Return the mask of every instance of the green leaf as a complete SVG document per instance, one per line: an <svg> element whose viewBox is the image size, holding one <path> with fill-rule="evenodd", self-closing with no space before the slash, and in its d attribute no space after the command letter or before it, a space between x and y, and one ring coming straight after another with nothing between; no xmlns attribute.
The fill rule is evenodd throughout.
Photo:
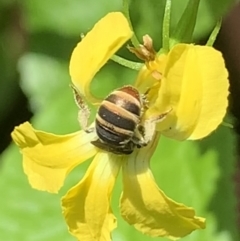
<svg viewBox="0 0 240 241"><path fill-rule="evenodd" d="M196 22L200 0L189 0L184 12L179 21L172 36L171 37L171 47L172 47L176 44L181 42L182 43L191 43L192 41L193 34L196 23Z"/></svg>
<svg viewBox="0 0 240 241"><path fill-rule="evenodd" d="M40 1L36 0L24 1L25 13L25 18L27 27L29 31L34 32L39 32L44 31L55 32L61 35L70 36L79 36L83 32L89 31L96 22L107 13L111 11L121 10L121 1L117 0L107 1L109 0L98 0L98 3L94 0L73 0L69 1L65 0L50 0L52 1L44 0Z"/></svg>
<svg viewBox="0 0 240 241"><path fill-rule="evenodd" d="M199 145L201 153L206 153L209 148L214 149L217 154L217 162L219 173L219 177L216 184L216 189L208 203L207 210L212 213L215 218L216 224L216 228L217 232L222 234L226 233L230 236L232 240L239 240L239 229L237 226L237 214L236 210L237 206L237 202L235 190L234 177L236 170L236 144L236 139L231 129L226 127L221 127L218 131L203 141Z"/></svg>
<svg viewBox="0 0 240 241"><path fill-rule="evenodd" d="M20 74L21 82L21 86L25 93L29 98L31 105L33 111L37 111L49 105L59 94L62 90L67 89L71 90L69 86L70 82L70 77L68 73L68 65L64 62L60 62L53 58L42 54L26 53L19 61L18 67Z"/></svg>
<svg viewBox="0 0 240 241"><path fill-rule="evenodd" d="M216 25L219 20L220 19L226 15L236 2L235 0L221 0L217 1L213 0L201 0L200 3L198 11L196 24L193 35L193 42L196 42L200 40L198 39L204 38L212 32L212 30ZM184 10L184 8L187 4L188 0L184 0L180 1L175 1L172 4L172 13L171 17L173 30L175 30L180 18Z"/></svg>

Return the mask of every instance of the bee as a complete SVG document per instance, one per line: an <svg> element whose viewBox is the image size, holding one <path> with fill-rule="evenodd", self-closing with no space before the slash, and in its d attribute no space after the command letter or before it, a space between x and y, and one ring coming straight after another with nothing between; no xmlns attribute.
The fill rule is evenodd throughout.
<svg viewBox="0 0 240 241"><path fill-rule="evenodd" d="M79 122L82 128L87 132L95 131L98 139L91 141L92 144L101 149L118 155L128 155L132 153L135 148L141 148L147 145L153 137L155 130L155 125L158 121L163 120L169 111L166 112L154 118L142 121L142 117L145 110L148 108L146 94L140 94L136 88L130 85L126 85L113 91L104 99L99 107L96 115L94 128L88 128L88 120L90 113L90 111L75 87L72 86L76 102L79 108Z"/></svg>

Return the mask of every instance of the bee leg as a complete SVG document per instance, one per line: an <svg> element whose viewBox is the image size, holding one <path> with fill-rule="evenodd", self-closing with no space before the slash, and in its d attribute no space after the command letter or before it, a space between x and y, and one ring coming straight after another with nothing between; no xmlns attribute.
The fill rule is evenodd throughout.
<svg viewBox="0 0 240 241"><path fill-rule="evenodd" d="M140 127L142 130L143 135L145 143L146 146L152 139L155 133L156 124L164 120L167 116L172 110L172 107L171 109L159 115L151 117L148 119L144 121L143 125L139 125L139 129Z"/></svg>
<svg viewBox="0 0 240 241"><path fill-rule="evenodd" d="M138 148L146 146L147 144L144 137L144 130L143 126L139 125L138 125L134 133L134 136L133 136L131 141L135 144Z"/></svg>
<svg viewBox="0 0 240 241"><path fill-rule="evenodd" d="M145 94L142 94L142 99L141 97L142 103L142 107L143 105L142 109L143 111L149 108L149 104L148 106L149 103L146 92Z"/></svg>
<svg viewBox="0 0 240 241"><path fill-rule="evenodd" d="M129 139L122 141L118 144L122 145L126 145L129 141Z"/></svg>
<svg viewBox="0 0 240 241"><path fill-rule="evenodd" d="M90 115L90 111L87 107L87 109L82 109L78 111L78 121L80 125L81 128L87 133L91 133L95 131L95 127L89 127L89 125L88 120Z"/></svg>
<svg viewBox="0 0 240 241"><path fill-rule="evenodd" d="M91 112L83 98L79 93L75 86L74 85L70 85L73 91L75 102L77 105L79 109L78 114L78 120L81 127L86 133L90 133L94 131L96 129L93 127L89 127L89 123L88 122L90 115Z"/></svg>

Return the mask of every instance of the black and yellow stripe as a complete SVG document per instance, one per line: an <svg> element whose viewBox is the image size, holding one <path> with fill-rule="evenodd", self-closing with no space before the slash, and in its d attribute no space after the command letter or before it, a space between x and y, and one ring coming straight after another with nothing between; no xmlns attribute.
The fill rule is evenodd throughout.
<svg viewBox="0 0 240 241"><path fill-rule="evenodd" d="M136 89L131 86L125 86L121 88L112 92L102 103L98 111L96 118L96 132L101 142L109 146L111 152L119 154L129 154L133 151L134 145L133 143L130 143L132 138L134 134L135 129L138 124L140 120L141 110L141 97L139 93Z"/></svg>

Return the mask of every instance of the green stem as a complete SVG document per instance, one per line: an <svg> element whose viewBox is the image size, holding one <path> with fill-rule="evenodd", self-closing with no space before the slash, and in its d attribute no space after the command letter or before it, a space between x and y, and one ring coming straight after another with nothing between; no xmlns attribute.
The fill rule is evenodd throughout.
<svg viewBox="0 0 240 241"><path fill-rule="evenodd" d="M162 38L162 42L163 50L166 52L170 51L169 50L169 38L170 26L170 22L171 6L171 0L167 0L166 2L164 14L163 23L162 30L163 28Z"/></svg>
<svg viewBox="0 0 240 241"><path fill-rule="evenodd" d="M123 2L123 13L127 19L131 29L132 29L133 33L133 35L131 39L131 41L133 45L135 48L139 46L140 44L140 43L137 38L133 30L133 28L130 17L129 10L129 4L128 0L122 0Z"/></svg>
<svg viewBox="0 0 240 241"><path fill-rule="evenodd" d="M206 44L208 46L213 46L214 43L219 32L221 27L222 19L220 19L217 23L208 40Z"/></svg>
<svg viewBox="0 0 240 241"><path fill-rule="evenodd" d="M111 57L111 61L112 60L117 63L125 67L127 67L134 70L140 70L142 68L143 64L141 63L130 61L116 55L114 55Z"/></svg>

